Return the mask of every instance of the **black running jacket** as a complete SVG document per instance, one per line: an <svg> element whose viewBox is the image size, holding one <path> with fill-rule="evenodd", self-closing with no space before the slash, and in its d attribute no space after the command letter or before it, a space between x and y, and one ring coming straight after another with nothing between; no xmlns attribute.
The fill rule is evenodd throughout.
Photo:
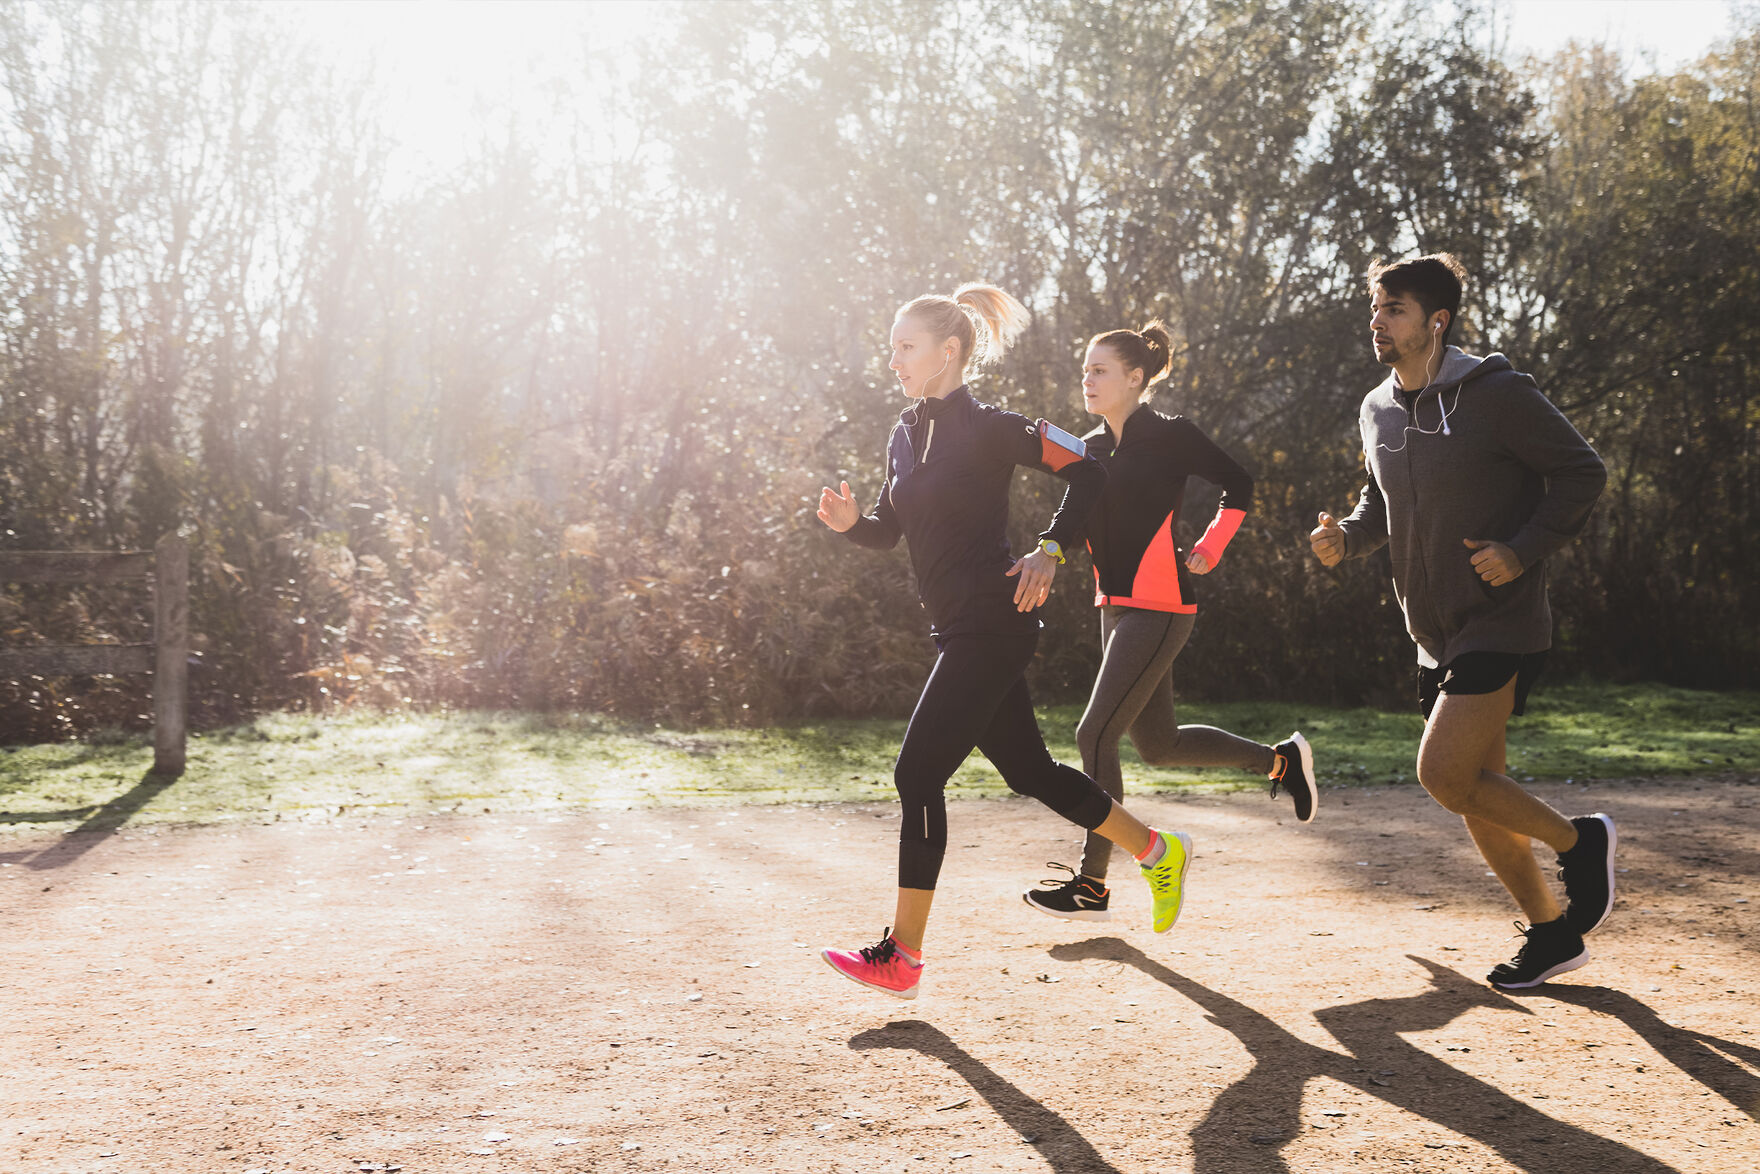
<svg viewBox="0 0 1760 1174"><path fill-rule="evenodd" d="M1105 467L1086 453L1080 441L1046 423L975 401L964 385L944 397L925 399L902 413L890 436L882 489L873 513L861 517L845 536L864 547L887 550L906 538L920 598L937 639L957 635L1009 635L1036 631L1040 622L1032 612L1020 613L1013 600L1019 579L1006 575L1014 562L1007 535L1009 487L1015 466L1028 466L1052 472L1069 483L1045 536L1067 548L1079 537L1080 523L1099 499L1107 477Z"/></svg>
<svg viewBox="0 0 1760 1174"><path fill-rule="evenodd" d="M1188 614L1196 612L1191 586L1177 540L1177 527L1188 475L1195 475L1224 488L1217 515L1196 545L1215 565L1251 506L1253 477L1186 417L1162 415L1144 404L1126 419L1121 440L1104 423L1084 437L1088 453L1105 464L1108 474L1100 504L1086 519L1084 530L1092 556L1096 585L1095 603Z"/></svg>

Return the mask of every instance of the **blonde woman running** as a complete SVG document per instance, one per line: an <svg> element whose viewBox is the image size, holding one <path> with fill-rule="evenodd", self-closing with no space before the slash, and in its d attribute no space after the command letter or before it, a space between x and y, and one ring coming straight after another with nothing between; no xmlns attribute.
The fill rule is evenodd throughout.
<svg viewBox="0 0 1760 1174"><path fill-rule="evenodd" d="M1068 432L974 400L965 383L966 370L997 359L1025 325L1027 313L1018 301L991 285L965 285L952 296L921 296L899 309L891 333L891 369L911 403L890 435L879 499L871 515L862 513L847 483L822 490L818 517L859 545L887 550L904 537L939 654L907 728L894 772L902 809L894 924L873 947L822 950L825 961L844 977L899 998L915 998L923 969L923 940L947 839L945 784L974 748L981 750L1013 790L1040 800L1059 814L1132 852L1151 886L1155 932L1170 929L1179 913L1191 841L1180 833L1159 833L1125 811L1085 774L1052 759L1039 731L1024 676L1042 627L1033 613L1047 598L1064 549L1105 484L1106 472ZM1069 482L1062 503L1033 550L1016 560L1007 540L1008 487L1018 465L1046 470Z"/></svg>

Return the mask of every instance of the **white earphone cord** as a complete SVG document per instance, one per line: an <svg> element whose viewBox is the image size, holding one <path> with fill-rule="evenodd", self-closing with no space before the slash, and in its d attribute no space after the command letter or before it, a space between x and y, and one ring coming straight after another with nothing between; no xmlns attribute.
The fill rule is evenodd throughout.
<svg viewBox="0 0 1760 1174"><path fill-rule="evenodd" d="M934 375L923 385L926 399L929 386L946 371L951 362L952 355L948 354L944 360L943 367L938 370L935 376ZM972 317L962 305L959 312L967 314L968 319ZM979 322L973 321L975 332L980 326ZM918 405L920 408L921 400Z"/></svg>
<svg viewBox="0 0 1760 1174"><path fill-rule="evenodd" d="M912 414L912 421L909 427L914 427L919 420L922 409L923 400L919 399L909 410ZM925 384L925 397L929 385L943 373L951 362L951 354L944 361L943 367ZM932 442L933 428L933 423L931 419L929 433L920 460L926 462L929 446Z"/></svg>
<svg viewBox="0 0 1760 1174"><path fill-rule="evenodd" d="M1441 416L1441 426L1435 430L1426 430L1416 421L1417 401L1427 391L1433 380L1429 373L1429 363L1435 356L1440 345L1441 328L1439 323L1433 331L1433 344L1427 356L1426 367L1427 378L1423 388L1414 395L1412 405L1413 423L1402 429L1402 444L1398 449L1383 443L1377 446L1395 454L1403 452L1409 443L1409 438L1406 434L1414 430L1424 435L1451 435L1448 423L1449 407L1444 404L1439 393L1438 405ZM1457 407L1461 387L1456 385L1455 406Z"/></svg>

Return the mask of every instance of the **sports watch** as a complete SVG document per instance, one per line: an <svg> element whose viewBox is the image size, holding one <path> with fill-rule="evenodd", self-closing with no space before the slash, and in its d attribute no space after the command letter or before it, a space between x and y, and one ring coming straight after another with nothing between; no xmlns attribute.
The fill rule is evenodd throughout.
<svg viewBox="0 0 1760 1174"><path fill-rule="evenodd" d="M1038 544L1038 549L1050 556L1060 565L1065 564L1065 556L1061 544L1050 538L1041 538Z"/></svg>

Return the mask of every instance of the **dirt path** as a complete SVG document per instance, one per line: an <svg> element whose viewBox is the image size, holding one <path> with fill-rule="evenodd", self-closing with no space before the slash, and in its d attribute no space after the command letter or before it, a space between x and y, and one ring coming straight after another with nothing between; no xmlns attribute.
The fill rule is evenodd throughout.
<svg viewBox="0 0 1760 1174"><path fill-rule="evenodd" d="M1621 826L1622 904L1593 942L1595 962L1528 998L1505 998L1479 979L1510 952L1511 914L1453 821L1415 788L1326 791L1320 821L1300 829L1260 795L1142 800L1151 821L1191 830L1199 846L1184 918L1168 936L1147 931L1145 890L1122 870L1113 923L1080 925L1037 916L1018 899L1049 859L1075 859L1075 841L1052 814L1021 800L957 804L922 998L902 1004L844 982L821 964L813 947L871 943L889 915L896 817L890 805L653 811L207 828L0 843L0 939L7 944L0 1012L0 1172L177 1171L864 1171L1466 1171L1750 1172L1760 1151L1759 785L1682 782L1544 788L1565 811L1609 810Z"/></svg>

